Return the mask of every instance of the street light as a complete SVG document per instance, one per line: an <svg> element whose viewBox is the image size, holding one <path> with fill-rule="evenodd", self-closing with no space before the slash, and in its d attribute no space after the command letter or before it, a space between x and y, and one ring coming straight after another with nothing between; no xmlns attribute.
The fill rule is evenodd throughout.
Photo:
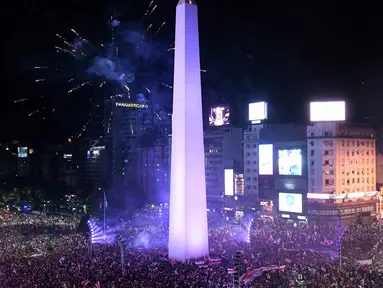
<svg viewBox="0 0 383 288"><path fill-rule="evenodd" d="M340 239L338 252L339 254L339 272L341 272L342 266L342 242L344 238L346 233L348 232L347 228L346 227L344 231L343 229Z"/></svg>

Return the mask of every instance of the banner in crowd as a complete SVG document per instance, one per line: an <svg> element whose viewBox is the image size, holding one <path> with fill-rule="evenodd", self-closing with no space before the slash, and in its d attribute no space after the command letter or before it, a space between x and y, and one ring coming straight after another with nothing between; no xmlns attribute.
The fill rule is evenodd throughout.
<svg viewBox="0 0 383 288"><path fill-rule="evenodd" d="M276 270L280 270L282 271L284 270L286 266L284 265L282 266L273 265L264 267L254 269L244 274L240 277L240 282L245 285L249 283L254 279L262 275L263 272L267 272Z"/></svg>
<svg viewBox="0 0 383 288"><path fill-rule="evenodd" d="M363 265L372 265L372 259L367 259L369 260L363 260L357 261L358 264Z"/></svg>

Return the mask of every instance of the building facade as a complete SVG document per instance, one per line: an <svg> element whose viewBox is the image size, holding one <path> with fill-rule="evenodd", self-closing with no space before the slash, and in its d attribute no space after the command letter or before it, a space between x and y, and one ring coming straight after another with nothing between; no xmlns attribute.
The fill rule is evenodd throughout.
<svg viewBox="0 0 383 288"><path fill-rule="evenodd" d="M300 220L305 221L307 214L307 172L306 157L307 153L306 132L306 126L297 124L270 124L265 126L260 131L260 142L258 146L258 187L259 191L258 195L258 199L261 206L261 211L266 209L269 214L282 217L286 219ZM291 200L294 199L291 203L287 203L287 199Z"/></svg>
<svg viewBox="0 0 383 288"><path fill-rule="evenodd" d="M308 157L307 161L309 189L308 197L309 207L309 215L311 219L319 221L328 218L339 219L346 224L355 223L367 223L373 221L376 216L377 193L376 188L376 148L375 129L369 126L335 122L314 123L307 127L307 137Z"/></svg>
<svg viewBox="0 0 383 288"><path fill-rule="evenodd" d="M243 167L242 134L243 133L241 128L227 127L229 128L223 128L213 129L206 131L204 136L205 156L205 168L206 190L208 205L208 207L215 207L223 205L225 196L231 197L236 196L227 190L225 194L225 183L234 183L231 191L235 191L234 185L235 181L235 174L242 174ZM233 171L232 175L233 179L229 182L226 182L225 175L225 169ZM227 195L228 193L233 195Z"/></svg>
<svg viewBox="0 0 383 288"><path fill-rule="evenodd" d="M258 147L260 139L259 136L260 131L264 125L260 124L258 125L252 125L244 131L243 136L243 150L244 162L243 160L244 168L244 178L245 190L244 192L245 196L256 199L259 193L258 186Z"/></svg>
<svg viewBox="0 0 383 288"><path fill-rule="evenodd" d="M155 204L169 203L170 183L170 145L166 144L159 144L147 147L140 147L139 154L140 180L140 184L145 194L146 198L149 203L157 203Z"/></svg>

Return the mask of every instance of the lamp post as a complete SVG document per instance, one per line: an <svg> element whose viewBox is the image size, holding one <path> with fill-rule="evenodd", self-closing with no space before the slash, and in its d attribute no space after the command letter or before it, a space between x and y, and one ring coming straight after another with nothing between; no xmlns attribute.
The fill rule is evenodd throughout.
<svg viewBox="0 0 383 288"><path fill-rule="evenodd" d="M341 272L342 266L342 242L344 238L346 233L348 232L347 227L343 232L342 230L342 234L340 238L339 249L339 272Z"/></svg>
<svg viewBox="0 0 383 288"><path fill-rule="evenodd" d="M89 230L90 234L89 241L89 250L91 254L92 252L93 247L93 243L92 236L93 226L90 220L88 220L87 223Z"/></svg>

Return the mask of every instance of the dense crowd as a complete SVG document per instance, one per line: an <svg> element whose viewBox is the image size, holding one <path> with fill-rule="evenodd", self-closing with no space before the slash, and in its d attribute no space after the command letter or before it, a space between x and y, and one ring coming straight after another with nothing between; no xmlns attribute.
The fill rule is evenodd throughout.
<svg viewBox="0 0 383 288"><path fill-rule="evenodd" d="M90 249L88 235L77 233L75 228L78 224L79 218L66 218L42 215L11 215L0 212L0 252L0 287L22 287L52 287L101 287L105 288L114 287L232 287L233 281L234 255L241 250L240 265L241 284L251 287L364 287L379 288L383 287L383 226L377 223L367 226L357 225L348 227L342 242L343 263L341 269L338 253L343 228L338 225L314 226L296 226L284 223L254 221L251 231L250 244L247 240L247 230L240 225L209 228L210 259L198 259L184 263L177 262L167 257L167 227L163 224L134 226L128 222L123 222L112 233L121 235L124 240L124 256L122 265L119 245L111 243L96 244ZM266 272L256 273L260 267L269 267L274 264L276 269L265 269Z"/></svg>

